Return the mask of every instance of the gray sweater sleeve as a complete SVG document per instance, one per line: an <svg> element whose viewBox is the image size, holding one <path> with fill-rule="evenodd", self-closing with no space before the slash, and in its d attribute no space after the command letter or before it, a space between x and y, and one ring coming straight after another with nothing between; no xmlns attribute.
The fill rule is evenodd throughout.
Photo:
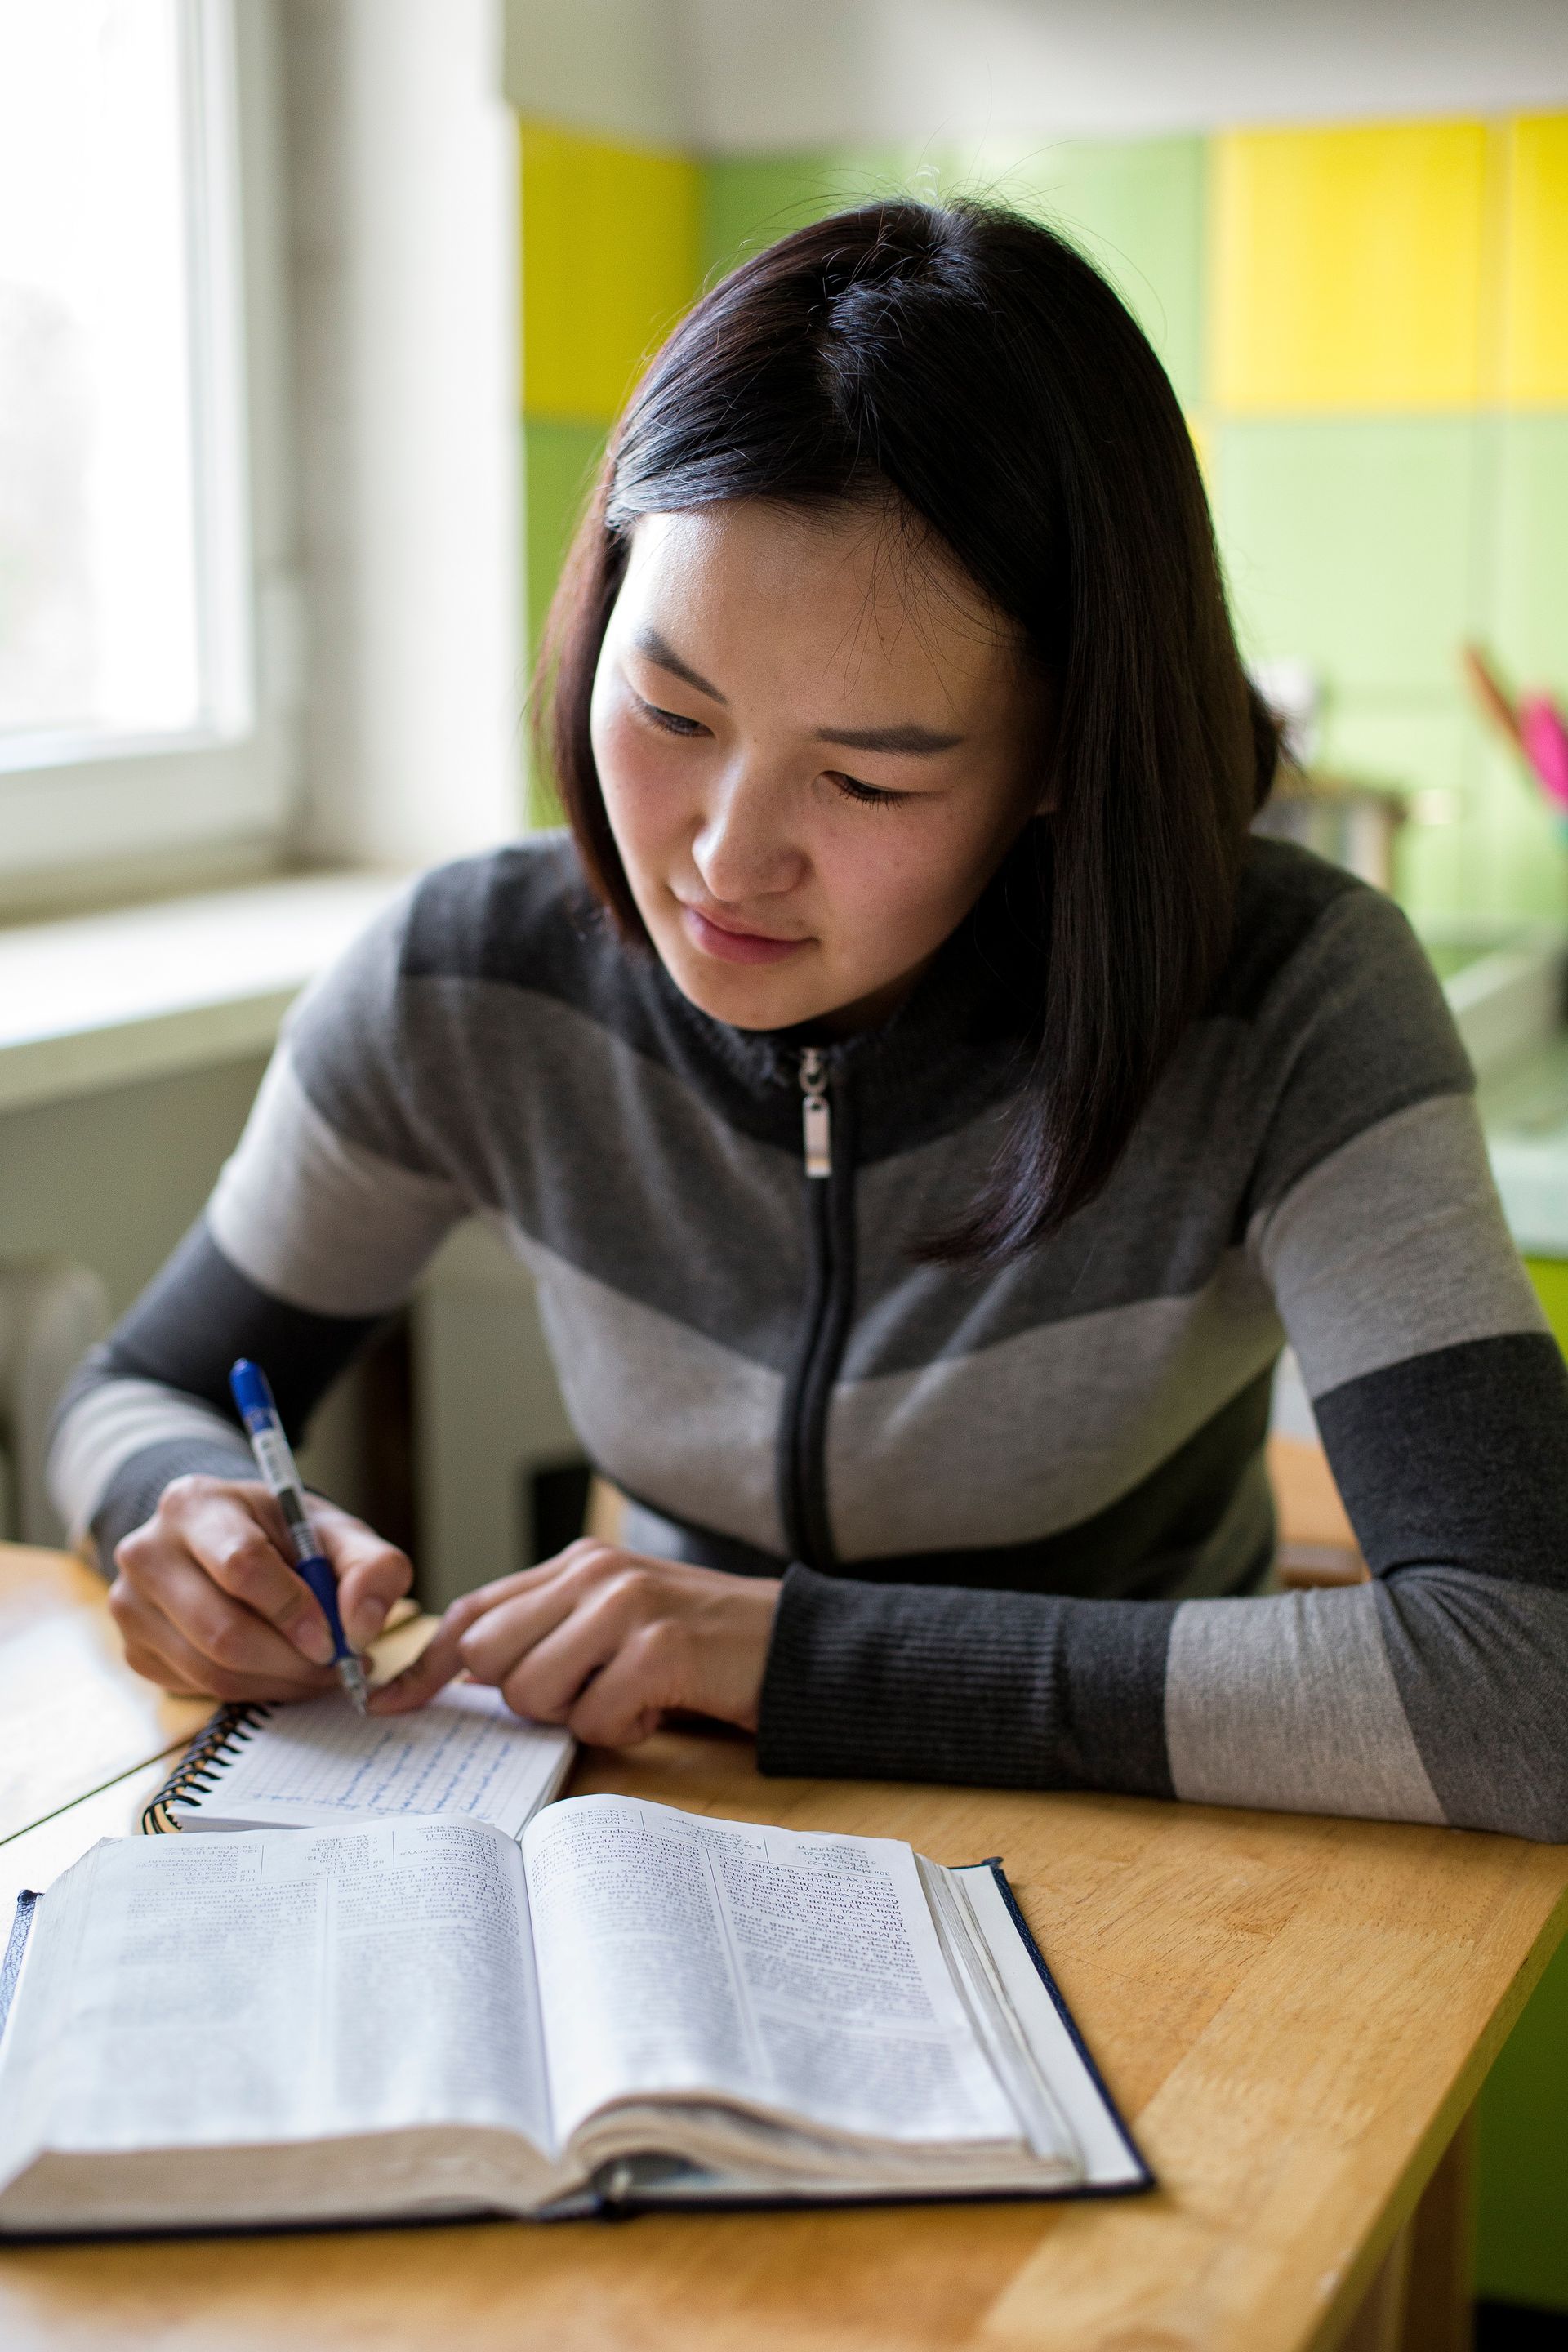
<svg viewBox="0 0 1568 2352"><path fill-rule="evenodd" d="M1505 1229L1468 1086L1426 1087L1399 1100L1400 1035L1371 1079L1366 1037L1405 1023L1430 1035L1451 1031L1440 996L1391 908L1350 981L1310 1006L1282 1002L1258 1027L1257 1085L1275 1084L1279 1100L1253 1183L1246 1245L1272 1289L1373 1580L1362 1587L1232 1599L1117 1602L1023 1593L902 1587L789 1571L767 1667L760 1750L770 1771L1111 1789L1232 1804L1393 1817L1568 1840L1568 1375Z"/></svg>

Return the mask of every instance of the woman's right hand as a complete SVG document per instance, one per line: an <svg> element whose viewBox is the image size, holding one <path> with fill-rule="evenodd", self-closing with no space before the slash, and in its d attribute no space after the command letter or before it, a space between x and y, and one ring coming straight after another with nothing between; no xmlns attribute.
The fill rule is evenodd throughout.
<svg viewBox="0 0 1568 2352"><path fill-rule="evenodd" d="M132 1669L172 1692L234 1701L290 1700L317 1696L334 1687L331 1640L322 1611L292 1564L282 1512L263 1484L195 1475L176 1478L164 1489L153 1515L118 1545L109 1601ZM408 1591L413 1574L406 1556L344 1510L311 1496L310 1509L317 1541L336 1572L344 1635L357 1652L376 1638L393 1601Z"/></svg>

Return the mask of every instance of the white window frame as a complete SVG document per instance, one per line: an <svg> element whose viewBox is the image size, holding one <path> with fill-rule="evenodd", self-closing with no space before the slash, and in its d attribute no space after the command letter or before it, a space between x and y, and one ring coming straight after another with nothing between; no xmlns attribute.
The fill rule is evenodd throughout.
<svg viewBox="0 0 1568 2352"><path fill-rule="evenodd" d="M284 350L285 256L278 170L280 108L272 7L264 0L179 0L190 173L191 305L203 673L210 705L206 724L174 736L37 732L0 739L0 900L70 895L72 877L92 874L94 897L118 866L200 868L202 854L248 853L250 864L275 858L294 813L297 792L299 585L292 561Z"/></svg>

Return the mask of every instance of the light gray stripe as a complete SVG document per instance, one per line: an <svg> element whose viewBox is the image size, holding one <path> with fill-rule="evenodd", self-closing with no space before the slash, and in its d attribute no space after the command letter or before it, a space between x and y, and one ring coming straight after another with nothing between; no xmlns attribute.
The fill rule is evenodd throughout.
<svg viewBox="0 0 1568 2352"><path fill-rule="evenodd" d="M1401 1571L1375 1586L1384 1640L1411 1728L1447 1819L1458 1826L1500 1831L1552 1843L1568 1842L1568 1718L1564 1712L1562 1663L1568 1655L1568 1592L1445 1566Z"/></svg>
<svg viewBox="0 0 1568 2352"><path fill-rule="evenodd" d="M207 1209L209 1229L224 1255L259 1288L285 1302L322 1315L380 1315L403 1300L442 1236L466 1213L462 1196L454 1183L413 1172L341 1138L306 1095L284 1045L270 1064L238 1145L221 1172Z"/></svg>
<svg viewBox="0 0 1568 2352"><path fill-rule="evenodd" d="M1026 1540L1076 1525L1110 1504L1152 1471L1269 1364L1283 1337L1266 1290L1242 1253L1234 1252L1205 1290L1191 1297L1148 1300L1031 1330L969 1356L942 1358L919 1370L843 1383L833 1398L826 1441L828 1496L836 1542L844 1559Z"/></svg>
<svg viewBox="0 0 1568 2352"><path fill-rule="evenodd" d="M967 1214L993 1171L1013 1105L1005 1099L942 1136L863 1167L857 1176L857 1318L844 1360L847 1378L869 1378L915 1369L938 1354L963 1356L1042 1325L1067 1322L1145 1299L1191 1297L1203 1289L1231 1245L1237 1185L1258 1148L1271 1108L1267 1091L1247 1081L1233 1022L1217 1019L1196 1023L1184 1037L1108 1185L1051 1243L974 1280L917 1261L914 1246ZM1224 1164L1234 1175L1216 1181L1216 1135L1224 1137Z"/></svg>
<svg viewBox="0 0 1568 2352"><path fill-rule="evenodd" d="M791 1359L806 1276L804 1170L795 1148L779 1150L731 1127L675 1075L586 1014L546 994L474 979L421 978L407 989L406 1021L427 1120L440 1119L443 1158L473 1199L499 1208L564 1261L782 1374ZM339 1112L320 1072L304 1072L311 1097L336 1125Z"/></svg>
<svg viewBox="0 0 1568 2352"><path fill-rule="evenodd" d="M776 1493L776 1438L784 1385L779 1375L599 1281L528 1240L513 1228L511 1239L535 1277L541 1315L569 1417L598 1469L655 1507L778 1554L785 1549Z"/></svg>
<svg viewBox="0 0 1568 2352"><path fill-rule="evenodd" d="M245 1442L235 1423L210 1407L152 1381L113 1378L86 1390L61 1418L49 1455L48 1476L51 1496L69 1529L71 1543L80 1542L110 1483L124 1465L143 1450L171 1441L221 1441L245 1454Z"/></svg>
<svg viewBox="0 0 1568 2352"><path fill-rule="evenodd" d="M1271 1212L1255 1222L1249 1239L1272 1286L1311 1397L1318 1399L1344 1382L1450 1345L1548 1328L1501 1215L1473 1101L1468 1097L1447 1094L1394 1113L1318 1163Z"/></svg>
<svg viewBox="0 0 1568 2352"><path fill-rule="evenodd" d="M1165 1731L1173 1785L1178 1798L1209 1803L1440 1822L1445 1818L1407 1721L1380 1628L1375 1589L1369 1584L1350 1589L1184 1602L1173 1617L1166 1668Z"/></svg>

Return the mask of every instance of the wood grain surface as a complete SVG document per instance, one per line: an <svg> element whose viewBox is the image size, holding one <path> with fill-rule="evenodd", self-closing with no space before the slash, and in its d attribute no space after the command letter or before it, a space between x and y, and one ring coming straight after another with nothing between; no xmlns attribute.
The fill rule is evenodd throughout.
<svg viewBox="0 0 1568 2352"><path fill-rule="evenodd" d="M169 2352L311 2352L331 2346L409 2352L450 2341L468 2352L932 2352L956 2346L1080 2352L1325 2352L1341 2336L1444 2151L1563 1928L1568 1852L1474 1833L1211 1810L1103 1797L761 1780L745 1739L669 1731L631 1755L584 1755L574 1787L621 1790L734 1818L900 1836L945 1863L1002 1854L1035 1933L1161 2184L1155 2195L1122 2202L644 2218L629 2222L470 2227L13 2249L0 2252L0 2340L9 2352L110 2346ZM69 1845L61 1822L47 1831L38 1863Z"/></svg>
<svg viewBox="0 0 1568 2352"><path fill-rule="evenodd" d="M0 1545L0 1842L11 1838L53 1811L184 1743L211 1713L211 1702L171 1699L128 1669L104 1601L104 1585L97 1574L69 1555Z"/></svg>

